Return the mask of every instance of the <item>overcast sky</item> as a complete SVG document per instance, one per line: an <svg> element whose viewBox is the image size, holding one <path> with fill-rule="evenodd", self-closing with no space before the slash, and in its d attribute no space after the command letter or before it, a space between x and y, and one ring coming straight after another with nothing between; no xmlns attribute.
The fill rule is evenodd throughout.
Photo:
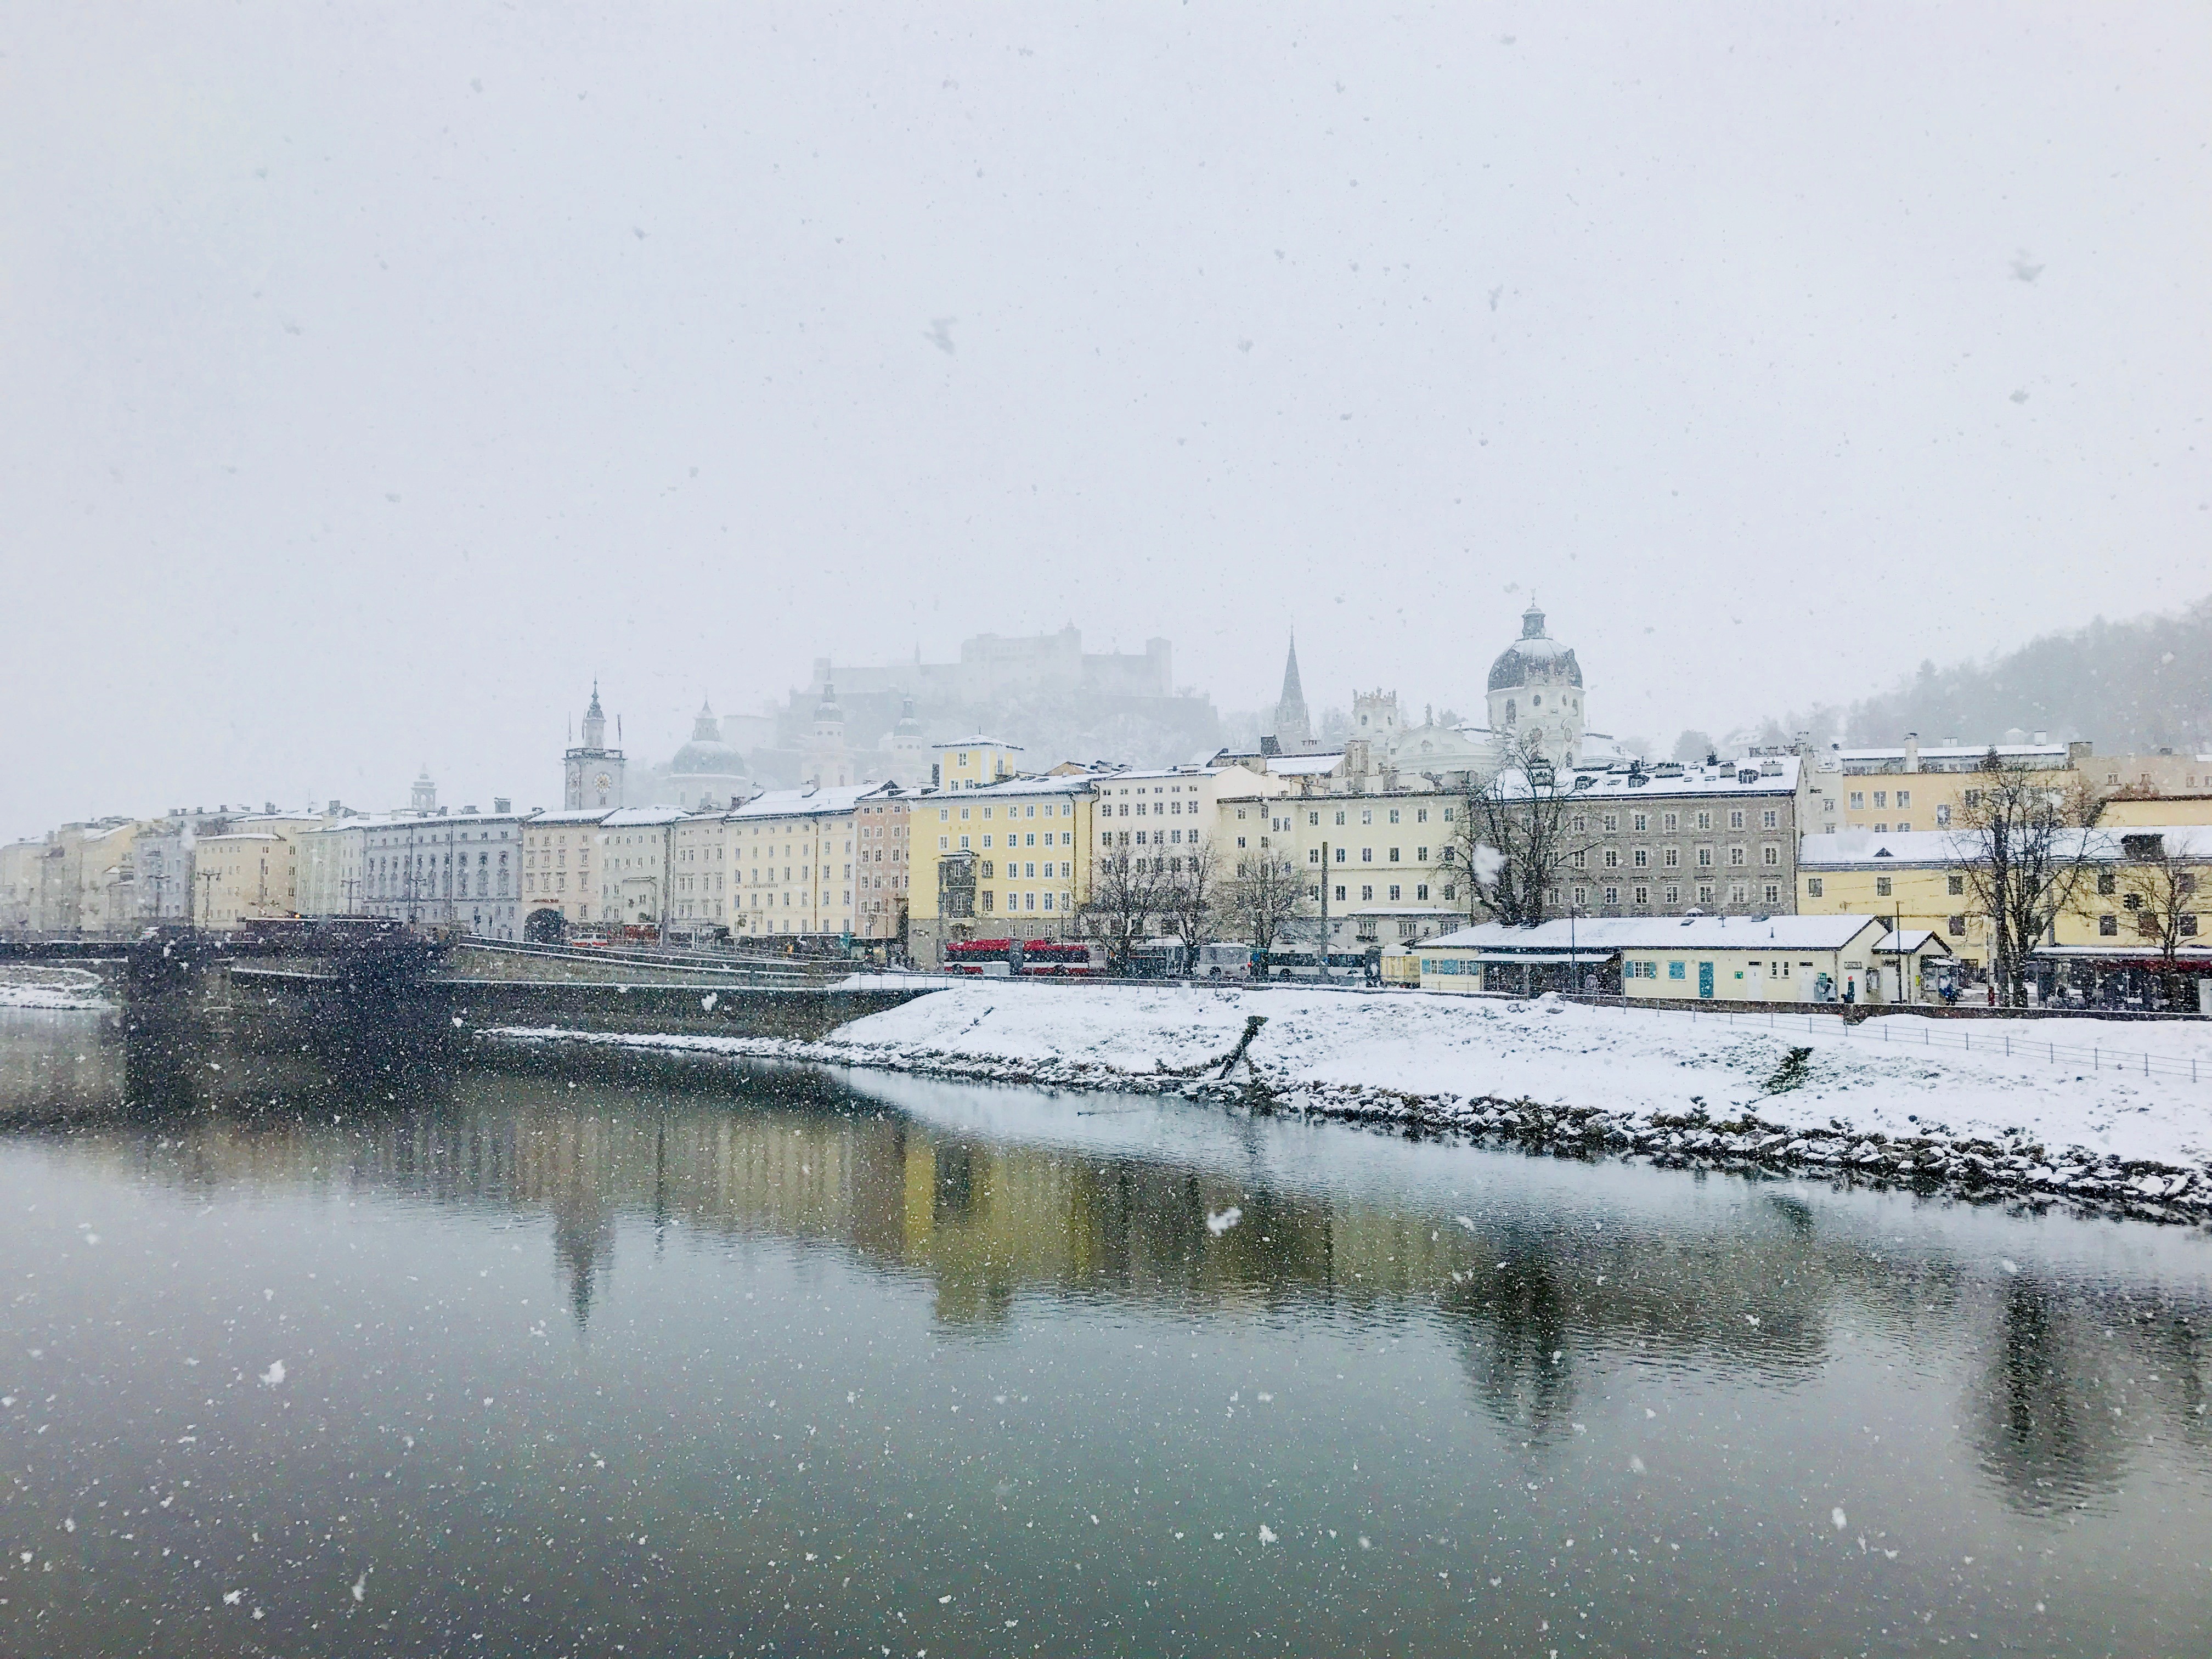
<svg viewBox="0 0 2212 1659"><path fill-rule="evenodd" d="M2179 605L2212 586L2207 430L2212 12L2198 6L1745 7L825 6L90 5L18 0L0 16L0 835L34 834L66 817L265 798L393 805L426 761L449 801L558 803L558 750L595 674L639 758L665 756L704 693L740 712L805 680L811 658L949 657L966 634L1079 626L1094 650L1170 636L1179 678L1232 709L1272 701L1292 625L1316 708L1375 685L1471 712L1531 586L1586 669L1594 726L1657 737L1869 691L1929 655L1948 661L2087 619Z"/></svg>

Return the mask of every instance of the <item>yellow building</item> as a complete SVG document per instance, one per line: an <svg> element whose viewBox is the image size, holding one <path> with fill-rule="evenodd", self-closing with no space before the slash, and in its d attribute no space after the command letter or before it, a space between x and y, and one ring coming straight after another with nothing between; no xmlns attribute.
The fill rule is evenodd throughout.
<svg viewBox="0 0 2212 1659"><path fill-rule="evenodd" d="M881 815L861 816L864 808L879 806L901 793L893 783L864 783L769 792L725 815L729 825L724 840L732 932L751 938L778 935L848 937L863 933L857 923L871 913L862 909L858 866L862 830L884 827Z"/></svg>
<svg viewBox="0 0 2212 1659"><path fill-rule="evenodd" d="M2212 793L2201 793L2193 794L2174 794L2144 797L2110 797L2104 801L2098 825L2108 829L2142 827L2187 826L2212 823Z"/></svg>
<svg viewBox="0 0 2212 1659"><path fill-rule="evenodd" d="M2122 789L2170 796L2193 795L2201 797L2212 791L2212 753L2162 749L2155 752L2097 757L2084 763L2084 772L2100 792L2108 793Z"/></svg>
<svg viewBox="0 0 2212 1659"><path fill-rule="evenodd" d="M909 891L908 951L916 963L933 966L942 960L943 945L955 939L1009 938L1025 940L1073 936L1074 921L1090 887L1096 793L1120 777L1078 770L1054 776L1008 778L994 784L933 791L914 800L909 817L912 882Z"/></svg>
<svg viewBox="0 0 2212 1659"><path fill-rule="evenodd" d="M2092 746L2087 743L2050 743L2039 732L2033 741L1978 745L1950 743L1923 746L1911 735L1899 747L1846 749L1838 744L1808 760L1804 806L1799 817L1806 833L1832 834L1863 830L1876 834L1916 833L1951 828L1992 750L2007 766L2051 774L2051 787L2062 792L2094 787Z"/></svg>
<svg viewBox="0 0 2212 1659"><path fill-rule="evenodd" d="M945 789L973 789L988 787L1020 775L1021 746L979 733L933 744L932 786Z"/></svg>
<svg viewBox="0 0 2212 1659"><path fill-rule="evenodd" d="M526 938L563 932L568 926L603 924L610 919L602 915L599 883L603 865L599 825L611 814L604 808L536 813L523 825L523 906Z"/></svg>
<svg viewBox="0 0 2212 1659"><path fill-rule="evenodd" d="M1948 831L1881 836L1863 834L1807 836L1799 856L1800 911L1808 915L1873 914L1893 919L1903 930L1931 929L1964 963L1985 966L1991 944L1989 917L1977 911L1964 837ZM2172 857L2197 889L2212 889L2212 826L2171 826L2136 830L2102 825L2095 830L2066 832L2086 841L2091 870L2086 873L2073 905L2058 917L2047 944L2069 947L2140 947L2142 929L2129 913L2139 909L2142 896L2130 866L2140 869L2148 857ZM2190 942L2200 938L2195 914L2183 914L2179 933Z"/></svg>

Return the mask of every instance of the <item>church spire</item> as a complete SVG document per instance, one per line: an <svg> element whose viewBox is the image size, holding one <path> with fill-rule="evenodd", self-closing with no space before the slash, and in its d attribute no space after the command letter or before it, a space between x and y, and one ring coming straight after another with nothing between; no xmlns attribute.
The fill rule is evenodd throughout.
<svg viewBox="0 0 2212 1659"><path fill-rule="evenodd" d="M1281 691L1274 713L1273 734L1280 752L1291 753L1310 750L1315 745L1310 721L1302 688L1293 632L1290 640Z"/></svg>

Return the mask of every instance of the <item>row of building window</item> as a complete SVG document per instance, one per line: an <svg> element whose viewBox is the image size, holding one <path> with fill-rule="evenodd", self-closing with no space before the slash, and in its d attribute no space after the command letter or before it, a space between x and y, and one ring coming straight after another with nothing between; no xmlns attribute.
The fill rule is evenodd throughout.
<svg viewBox="0 0 2212 1659"><path fill-rule="evenodd" d="M1750 884L1738 881L1729 885L1727 902L1735 905L1751 903ZM1669 909L1682 904L1684 889L1679 884L1666 884L1662 890L1662 903ZM1632 907L1650 907L1653 888L1640 884L1630 889ZM1771 883L1764 884L1760 901L1770 908L1778 907L1781 902L1781 884ZM1608 885L1602 888L1601 902L1606 908L1620 908L1622 888ZM1717 889L1714 885L1697 885L1694 902L1706 907L1717 903ZM1577 885L1571 890L1574 903L1578 908L1589 903L1591 889Z"/></svg>

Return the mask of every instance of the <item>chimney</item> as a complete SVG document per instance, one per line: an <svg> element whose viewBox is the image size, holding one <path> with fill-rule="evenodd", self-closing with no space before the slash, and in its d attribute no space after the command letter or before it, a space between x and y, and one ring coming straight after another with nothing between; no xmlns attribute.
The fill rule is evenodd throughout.
<svg viewBox="0 0 2212 1659"><path fill-rule="evenodd" d="M505 815L511 811L511 798L495 797L493 805L495 814Z"/></svg>
<svg viewBox="0 0 2212 1659"><path fill-rule="evenodd" d="M1916 732L1909 732L1905 736L1904 769L1905 773L1917 773L1920 769L1920 754L1918 735Z"/></svg>

